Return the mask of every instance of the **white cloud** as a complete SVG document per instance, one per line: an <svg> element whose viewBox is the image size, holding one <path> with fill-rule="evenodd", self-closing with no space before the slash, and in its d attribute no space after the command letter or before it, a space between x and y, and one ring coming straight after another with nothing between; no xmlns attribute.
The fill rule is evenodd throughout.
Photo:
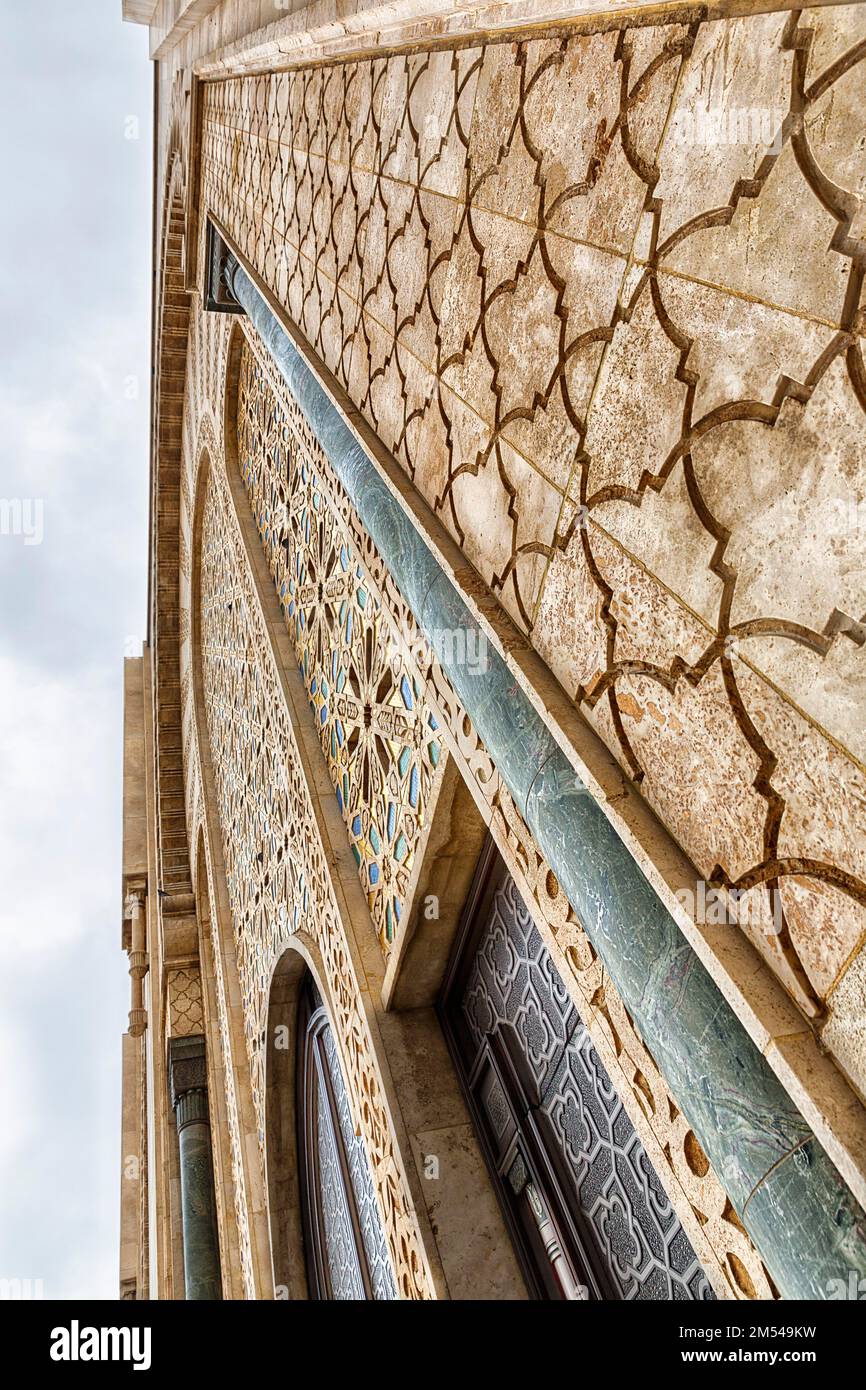
<svg viewBox="0 0 866 1390"><path fill-rule="evenodd" d="M96 901L103 908L108 884L103 880L105 851L116 839L117 823L110 818L116 808L93 791L113 784L120 751L117 691L81 678L75 681L47 677L6 653L0 653L0 882L16 887L0 898L0 967L10 970L21 956L40 954L50 958L59 946L72 942L86 930ZM106 735L110 730L116 737L110 743Z"/></svg>
<svg viewBox="0 0 866 1390"><path fill-rule="evenodd" d="M16 1177L25 1163L28 1150L37 1128L36 1097L32 1064L25 1034L6 1017L5 1000L0 993L0 1055L3 1059L3 1095L4 1115L3 1124L0 1128L0 1191L8 1193L14 1189ZM16 1270L8 1271L6 1275L0 1269L0 1277L16 1277Z"/></svg>
<svg viewBox="0 0 866 1390"><path fill-rule="evenodd" d="M123 643L145 620L149 340L150 154L147 123L152 81L145 30L121 23L119 0L82 0L53 7L49 25L39 5L6 6L0 58L0 127L4 132L4 179L15 195L7 200L0 228L0 262L13 270L0 279L0 312L9 329L0 374L0 497L44 499L44 544L25 548L21 536L0 536L0 948L0 1277L42 1278L49 1296L112 1297L116 1292L119 1187L120 1043L130 989L120 946L121 719ZM124 141L123 120L130 111L142 113L142 140ZM137 400L124 391L130 375L144 384Z"/></svg>

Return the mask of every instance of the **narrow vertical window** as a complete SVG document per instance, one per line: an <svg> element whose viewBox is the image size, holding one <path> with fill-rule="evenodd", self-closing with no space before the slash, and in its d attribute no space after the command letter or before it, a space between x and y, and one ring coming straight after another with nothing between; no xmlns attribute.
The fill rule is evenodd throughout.
<svg viewBox="0 0 866 1390"><path fill-rule="evenodd" d="M381 1223L369 1163L362 1139L355 1134L349 1101L332 1030L311 975L307 975L301 992L298 1026L298 1103L301 1194L309 1292L312 1298L330 1300L392 1300L397 1294Z"/></svg>

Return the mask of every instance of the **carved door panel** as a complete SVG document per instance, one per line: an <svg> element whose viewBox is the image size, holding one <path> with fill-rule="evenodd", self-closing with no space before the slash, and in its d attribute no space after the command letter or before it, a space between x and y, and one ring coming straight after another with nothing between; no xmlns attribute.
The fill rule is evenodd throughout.
<svg viewBox="0 0 866 1390"><path fill-rule="evenodd" d="M500 856L489 840L468 904L442 1000L443 1020L500 1200L532 1294L549 1299L712 1299L713 1291L545 946Z"/></svg>

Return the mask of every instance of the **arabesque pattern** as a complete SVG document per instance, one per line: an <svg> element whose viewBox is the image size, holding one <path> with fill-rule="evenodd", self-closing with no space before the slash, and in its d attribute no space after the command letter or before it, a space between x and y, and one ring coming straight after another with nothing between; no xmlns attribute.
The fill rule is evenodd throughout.
<svg viewBox="0 0 866 1390"><path fill-rule="evenodd" d="M325 458L299 409L275 394L265 367L246 344L241 355L238 407L238 461L303 677L359 875L384 951L390 950L405 912L413 868L423 846L441 770L437 722L417 681L410 675L398 638L350 543L320 471Z"/></svg>
<svg viewBox="0 0 866 1390"><path fill-rule="evenodd" d="M625 1300L705 1300L715 1296L601 1060L512 879L507 877L493 895L461 1002L463 1014L479 1050L488 1034L515 1032L520 1038L519 1050L532 1075L533 1114L553 1153L559 1154L571 1176L586 1239L597 1247L618 1295Z"/></svg>
<svg viewBox="0 0 866 1390"><path fill-rule="evenodd" d="M224 479L214 470L202 482L200 605L202 675L209 738L235 938L254 1106L259 1126L260 1162L264 1160L265 1130L264 1060L270 984L274 968L294 933L305 931L320 950L347 1082L355 1101L354 1115L366 1146L399 1295L404 1298L430 1297L429 1279L364 1016L358 980L336 904L331 876L245 550Z"/></svg>
<svg viewBox="0 0 866 1390"><path fill-rule="evenodd" d="M863 544L866 486L862 447L866 382L861 344L865 170L861 104L866 7L851 4L714 22L632 27L616 18L600 31L378 57L206 86L202 198L293 317L708 881L741 896L731 911L849 1074L866 1084L866 1026L858 1009L866 975L866 795L862 711L866 682Z"/></svg>
<svg viewBox="0 0 866 1390"><path fill-rule="evenodd" d="M657 1171L661 1173L694 1248L734 1297L774 1297L772 1285L738 1218L628 1016L436 658L432 654L379 555L316 444L300 432L299 447L315 447L313 457L326 505L343 520L344 537L361 563L367 584L395 631L402 635L408 669L440 723L442 738L481 805L499 847L526 901L532 904L537 923L564 979L568 979L594 1044ZM270 962L281 949L282 927L266 932L267 915L274 916L273 899L264 898L265 913L254 885L249 892L239 864L236 826L254 838L262 775L250 756L260 757L261 739L220 738L219 755L224 764L220 813L234 890L232 905L237 940L244 945L244 999L249 1038L256 1038L266 1016ZM220 629L238 613L235 594L247 605L231 644L257 672L240 682L237 664L216 664L205 655L203 674L207 704L230 711L246 690L252 694L254 719L273 731L267 740L278 748L292 747L284 702L275 682L266 677L265 630L247 583L236 584L241 560L238 538L232 551L220 509L227 505L224 483L219 483L220 505L210 483L206 503L211 515L202 544L212 546L212 562L223 573L224 601L218 608ZM314 878L314 922L320 913L326 934L329 985L344 1009L359 1007L345 972L345 945L334 925L325 870ZM206 442L220 480L226 463L207 423L209 391L219 389L209 373L190 400L188 432ZM197 315L194 359L212 360L213 342L222 331L222 322ZM361 1095L376 1087L369 1077L371 1063L355 1030L352 1085ZM282 835L261 842L264 876L279 873L285 856L270 858ZM294 826L307 823L303 788L293 779L289 802ZM256 1047L251 1052L255 1107L262 1114L261 1075ZM260 366L267 358L249 326L244 325ZM272 383L287 416L294 406ZM226 736L231 728L232 716L219 721ZM227 339L221 339L221 352L227 356Z"/></svg>

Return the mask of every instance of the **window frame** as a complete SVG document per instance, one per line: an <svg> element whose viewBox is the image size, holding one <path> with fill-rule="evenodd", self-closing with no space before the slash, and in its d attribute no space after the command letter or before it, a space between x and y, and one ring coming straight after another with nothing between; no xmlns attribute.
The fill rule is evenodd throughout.
<svg viewBox="0 0 866 1390"><path fill-rule="evenodd" d="M375 1300L351 1175L327 1056L324 1050L324 1035L332 1026L311 975L307 970L299 992L297 1025L298 1033L296 1089L299 1181L304 1251L309 1295L312 1300L334 1301L322 1202L318 1124L320 1108L324 1097L335 1152L337 1157L343 1196L365 1300Z"/></svg>

